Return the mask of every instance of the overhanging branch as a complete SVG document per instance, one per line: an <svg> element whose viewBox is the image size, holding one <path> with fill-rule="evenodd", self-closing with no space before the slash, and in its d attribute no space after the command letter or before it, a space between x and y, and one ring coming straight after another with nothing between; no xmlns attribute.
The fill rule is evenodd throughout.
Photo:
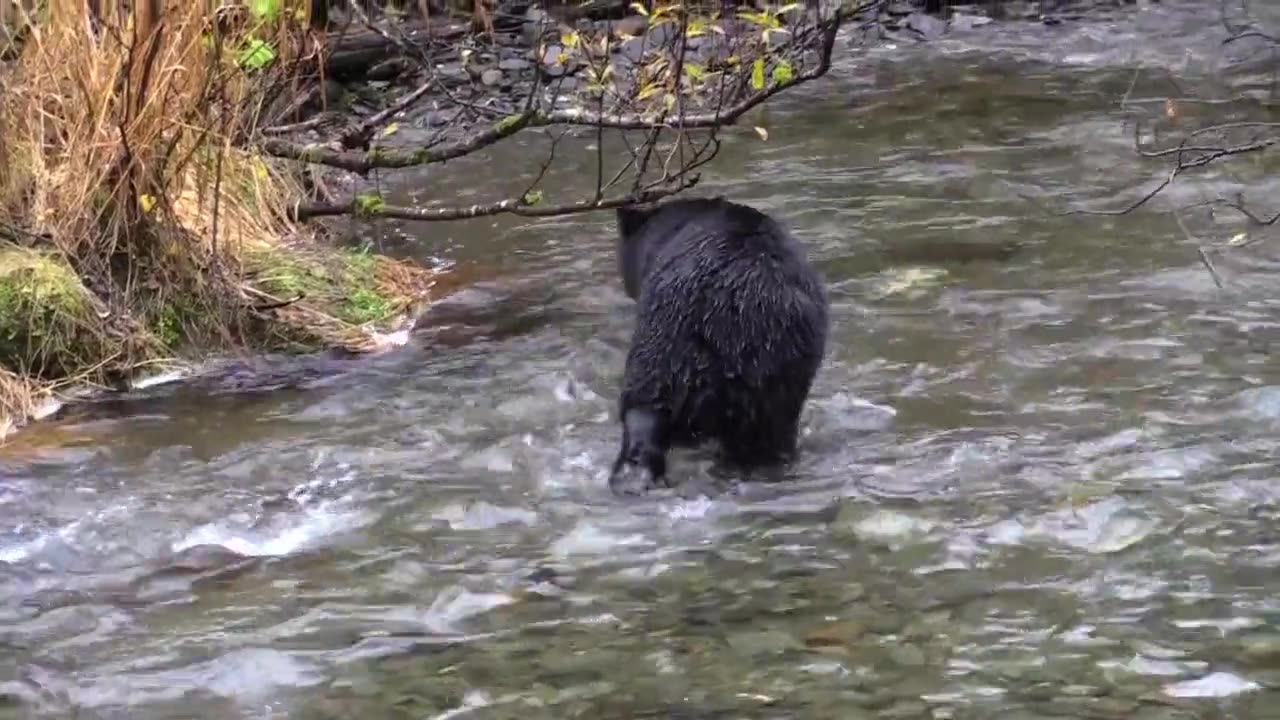
<svg viewBox="0 0 1280 720"><path fill-rule="evenodd" d="M512 198L490 203L460 207L422 208L379 204L365 208L357 198L348 203L307 203L296 206L292 218L300 221L318 217L352 215L418 221L450 221L506 214L528 217L549 217L615 208L633 204L653 202L694 187L699 182L699 176L693 175L663 186L651 187L614 198L604 198L554 205L531 204L523 198Z"/></svg>
<svg viewBox="0 0 1280 720"><path fill-rule="evenodd" d="M465 139L437 146L399 150L379 148L359 152L340 149L338 142L331 145L298 143L278 138L262 138L258 145L264 153L277 157L325 165L364 175L375 169L398 169L444 162L473 153L528 128L558 125L573 125L622 130L642 130L658 128L677 128L682 131L722 127L733 123L741 116L781 92L823 76L829 71L836 38L844 21L876 5L881 0L873 0L853 8L837 10L832 17L815 25L811 31L821 32L817 64L785 80L771 80L761 89L749 94L727 107L665 119L636 114L618 114L583 108L547 110L536 109L532 94L525 110L509 116ZM424 89L411 94L411 102L426 94Z"/></svg>

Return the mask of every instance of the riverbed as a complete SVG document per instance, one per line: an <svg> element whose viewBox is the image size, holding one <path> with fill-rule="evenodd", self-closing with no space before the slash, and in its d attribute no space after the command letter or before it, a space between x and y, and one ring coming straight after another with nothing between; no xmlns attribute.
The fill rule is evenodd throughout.
<svg viewBox="0 0 1280 720"><path fill-rule="evenodd" d="M756 204L792 226L827 279L833 310L832 341L804 418L801 456L781 483L743 483L711 496L666 491L627 501L610 495L605 478L620 436L613 410L634 311L616 276L611 213L532 222L515 218L382 227L389 250L483 267L492 281L463 295L453 329L419 332L408 346L278 391L212 394L179 384L151 388L99 412L27 429L0 456L0 718L930 718L1273 718L1280 695L1279 371L1269 349L1280 337L1276 239L1202 205L1175 220L1169 209L1247 188L1264 213L1277 188L1212 167L1131 215L1063 214L1125 207L1159 181L1169 166L1133 152L1134 118L1168 136L1207 117L1276 120L1260 102L1270 80L1221 70L1228 59L1215 2L1168 1L1058 25L988 25L926 45L897 43L841 58L829 77L784 95L736 128L698 190ZM399 202L462 186L495 193L530 149L519 140L490 150L488 167L394 180ZM671 473L689 480L719 477L706 452L676 452ZM929 253L950 243L1009 248L1009 253ZM590 181L560 178L566 194ZM1234 87L1253 98L1226 103Z"/></svg>

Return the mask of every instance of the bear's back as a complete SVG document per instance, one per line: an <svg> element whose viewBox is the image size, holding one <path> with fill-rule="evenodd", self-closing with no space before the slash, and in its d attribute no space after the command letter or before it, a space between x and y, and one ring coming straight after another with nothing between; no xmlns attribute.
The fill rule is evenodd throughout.
<svg viewBox="0 0 1280 720"><path fill-rule="evenodd" d="M655 245L646 280L655 285L678 285L683 293L714 292L723 301L731 299L755 304L771 300L788 305L796 299L785 296L795 293L819 303L822 289L819 277L808 261L802 247L789 231L767 214L756 209L720 198L697 198L677 201L666 206L650 220L646 232L654 232Z"/></svg>

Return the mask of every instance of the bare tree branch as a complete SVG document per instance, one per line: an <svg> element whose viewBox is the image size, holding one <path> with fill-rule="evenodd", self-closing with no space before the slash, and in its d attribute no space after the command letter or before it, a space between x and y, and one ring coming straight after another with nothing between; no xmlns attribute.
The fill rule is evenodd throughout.
<svg viewBox="0 0 1280 720"><path fill-rule="evenodd" d="M557 125L577 125L620 130L643 130L661 128L676 128L683 130L714 128L732 124L741 116L781 92L823 76L830 68L835 41L842 23L849 17L876 5L881 0L874 0L850 9L836 10L831 18L817 23L815 30L820 33L817 64L781 81L770 80L764 86L726 107L707 112L680 115L673 120L651 117L638 113L612 113L579 107L544 110L531 107L520 113L511 115L468 138L434 148L422 147L410 150L393 150L378 148L363 152L346 151L321 144L302 144L276 138L263 139L258 143L263 152L278 157L326 165L363 175L376 168L398 169L443 162L469 154L507 138L526 128ZM387 110L367 120L343 137L353 139L363 136L391 116L411 105L429 92L432 81L428 81Z"/></svg>
<svg viewBox="0 0 1280 720"><path fill-rule="evenodd" d="M480 204L462 207L430 208L406 207L380 204L362 207L359 199L343 204L319 203L299 205L293 215L298 220L337 215L355 215L421 221L448 221L506 214L528 217L548 217L621 207L632 204L652 202L694 187L700 179L696 174L670 186L650 188L615 198L604 198L554 205L536 205L529 203L525 197L512 198L487 204Z"/></svg>
<svg viewBox="0 0 1280 720"><path fill-rule="evenodd" d="M389 206L376 192L357 194L346 201L301 202L290 211L297 220L328 216L440 221L508 214L529 217L561 215L650 202L696 186L698 169L715 159L721 146L719 131L777 94L825 75L830 69L838 32L850 18L877 16L889 0L862 0L834 9L792 5L740 11L734 16L702 15L701 4L657 0L615 36L613 21L592 25L544 25L520 48L531 58L532 83L507 73L499 84L487 79L499 57L492 46L470 46L466 40L436 47L396 36L399 30L377 27L364 11L354 13L358 20L418 64L421 74L405 93L330 139L307 143L286 137L291 132L311 129L322 123L308 120L259 132L255 144L266 155L342 170L364 177L378 169L402 169L441 163L472 154L529 129L557 126L546 161L529 165L526 188L520 195L485 204L451 207L445 197L424 207ZM556 147L574 126L592 128L595 137L594 188L589 197L573 202L546 203L541 186L557 156ZM428 124L439 129L404 148L378 135L386 125L428 101L433 104ZM627 151L615 164L606 150L605 131L617 131ZM441 58L456 69L442 71ZM701 35L696 51L690 38ZM627 135L642 130L641 139Z"/></svg>

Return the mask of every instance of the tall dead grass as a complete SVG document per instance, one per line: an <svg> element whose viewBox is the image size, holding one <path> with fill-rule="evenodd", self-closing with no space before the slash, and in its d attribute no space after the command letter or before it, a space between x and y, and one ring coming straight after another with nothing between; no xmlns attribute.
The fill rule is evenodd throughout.
<svg viewBox="0 0 1280 720"><path fill-rule="evenodd" d="M280 316L261 307L280 300L254 282L265 270L253 259L281 257L301 235L288 219L286 208L302 196L296 176L246 149L258 126L274 122L273 110L287 104L318 44L308 31L307 0L284 0L276 17L255 17L244 0L46 0L38 13L25 10L31 3L11 5L23 34L14 59L0 64L0 259L0 303L0 317L9 310L10 324L0 319L0 412L23 408L21 397L29 383L117 383L142 365L187 347L204 354L221 349L259 346L280 335ZM31 316L50 297L62 302L42 330L33 333ZM283 315L301 323L326 311L298 307ZM40 289L39 280L61 274L57 294ZM78 337L68 337L56 329L75 327Z"/></svg>
<svg viewBox="0 0 1280 720"><path fill-rule="evenodd" d="M282 81L309 50L304 23L282 11L277 18L254 19L243 4L197 0L136 0L132 2L47 0L38 15L15 7L26 32L17 55L0 76L0 218L8 245L26 245L60 255L79 277L87 296L82 304L94 307L97 329L112 350L77 370L88 373L122 372L186 340L235 342L245 331L253 302L239 281L243 251L247 245L268 244L293 233L283 210L298 194L293 178L241 149ZM245 66L244 57L252 48L275 55L264 70ZM25 357L0 357L0 364L25 371Z"/></svg>

